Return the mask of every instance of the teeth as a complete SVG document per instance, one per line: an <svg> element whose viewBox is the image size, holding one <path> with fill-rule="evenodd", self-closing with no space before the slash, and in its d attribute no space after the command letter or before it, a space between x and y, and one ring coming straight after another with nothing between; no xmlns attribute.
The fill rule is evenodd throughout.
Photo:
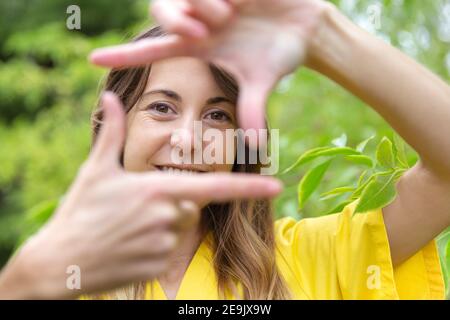
<svg viewBox="0 0 450 320"><path fill-rule="evenodd" d="M171 174L177 174L175 175L184 174L191 175L195 173L198 173L198 171L194 170L181 169L169 167L164 166L160 168L162 171L167 172Z"/></svg>

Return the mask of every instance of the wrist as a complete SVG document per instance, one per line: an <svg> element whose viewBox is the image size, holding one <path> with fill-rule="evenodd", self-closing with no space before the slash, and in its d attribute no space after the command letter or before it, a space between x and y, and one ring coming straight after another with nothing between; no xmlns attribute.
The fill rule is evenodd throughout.
<svg viewBox="0 0 450 320"><path fill-rule="evenodd" d="M38 277L33 272L34 268L30 265L30 259L20 251L12 257L6 266L5 266L0 275L0 299L17 300L35 299L38 298Z"/></svg>
<svg viewBox="0 0 450 320"><path fill-rule="evenodd" d="M317 26L316 30L309 43L308 53L305 65L310 68L334 79L340 73L346 73L353 64L357 49L360 44L368 39L366 34L343 14L339 10L334 4L327 3L324 8L321 19L321 23Z"/></svg>
<svg viewBox="0 0 450 320"><path fill-rule="evenodd" d="M34 239L30 239L17 253L9 262L0 275L0 299L17 299L21 300L36 299L69 299L73 297L67 296L68 291L65 287L65 277L64 268L59 268L57 259L46 259L46 255L42 253L45 250Z"/></svg>

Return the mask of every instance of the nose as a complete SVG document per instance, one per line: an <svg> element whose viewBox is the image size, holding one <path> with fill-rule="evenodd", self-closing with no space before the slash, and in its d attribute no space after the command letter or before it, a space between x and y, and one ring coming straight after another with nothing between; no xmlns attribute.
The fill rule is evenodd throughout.
<svg viewBox="0 0 450 320"><path fill-rule="evenodd" d="M202 126L201 121L196 120L191 118L192 119L186 119L181 126L174 131L171 136L170 143L173 148L177 148L183 150L183 158L194 156L196 152L201 152L203 140L202 135Z"/></svg>

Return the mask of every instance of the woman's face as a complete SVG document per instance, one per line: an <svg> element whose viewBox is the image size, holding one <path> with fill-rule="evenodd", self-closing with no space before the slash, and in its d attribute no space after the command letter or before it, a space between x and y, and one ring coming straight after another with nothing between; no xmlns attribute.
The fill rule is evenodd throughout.
<svg viewBox="0 0 450 320"><path fill-rule="evenodd" d="M219 143L208 146L211 142L204 142L202 136L206 129L214 129L225 137L225 129L236 129L236 120L235 105L224 93L216 83L208 65L203 61L193 58L183 57L163 60L153 63L146 88L141 98L127 114L127 136L124 152L124 168L129 171L144 171L161 170L175 173L182 172L203 172L232 171L233 164L226 160L226 152L235 153L234 149L227 148L224 140L222 148ZM211 151L216 160L218 155L221 160L211 164L201 156L206 150ZM182 152L183 164L179 164L173 156L180 154L180 148Z"/></svg>

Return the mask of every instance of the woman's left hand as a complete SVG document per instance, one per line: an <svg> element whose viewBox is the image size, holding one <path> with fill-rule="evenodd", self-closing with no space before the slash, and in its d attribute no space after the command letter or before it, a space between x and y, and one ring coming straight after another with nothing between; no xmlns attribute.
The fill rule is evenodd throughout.
<svg viewBox="0 0 450 320"><path fill-rule="evenodd" d="M91 56L91 61L96 64L111 67L120 67L147 64L156 60L178 56L194 56L220 65L236 77L241 89L238 103L240 125L245 129L253 128L258 129L265 127L264 113L266 100L270 91L282 77L294 71L305 60L309 43L320 25L324 12L332 5L321 0L188 0L156 0L152 2L151 10L156 19L169 34L167 37L145 39L134 43L96 50Z"/></svg>

